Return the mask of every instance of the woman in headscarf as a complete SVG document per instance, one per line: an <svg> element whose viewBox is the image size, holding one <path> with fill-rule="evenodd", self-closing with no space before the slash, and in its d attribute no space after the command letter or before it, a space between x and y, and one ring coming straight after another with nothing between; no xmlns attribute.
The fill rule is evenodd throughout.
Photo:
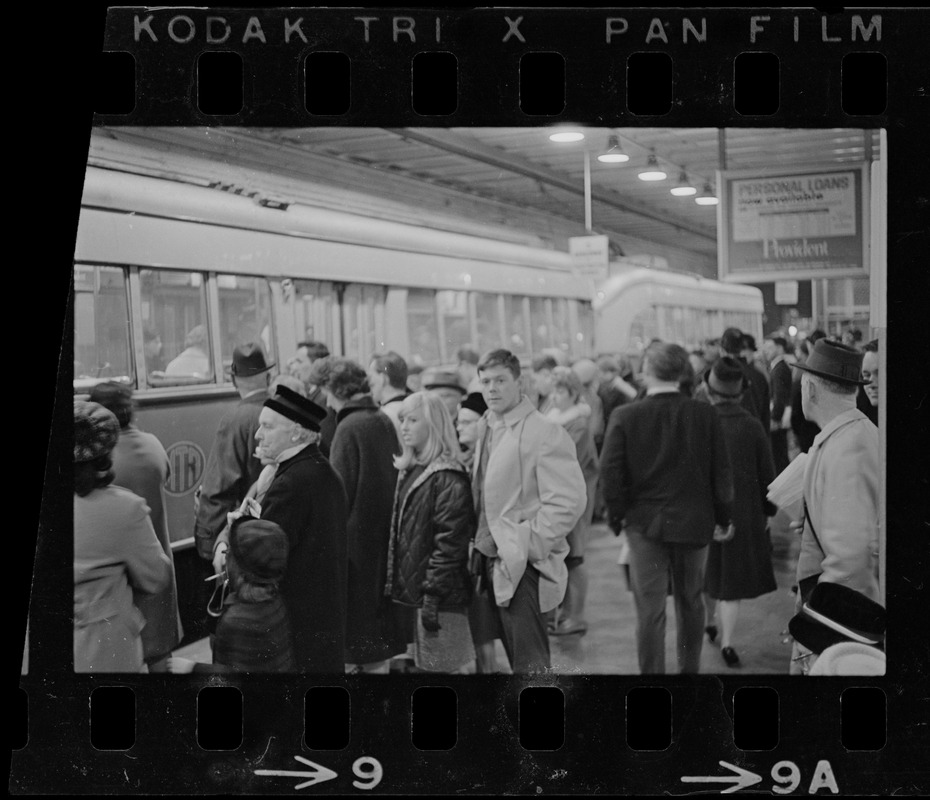
<svg viewBox="0 0 930 800"><path fill-rule="evenodd" d="M733 356L721 356L707 374L705 386L709 397L721 421L733 475L734 499L732 510L732 525L728 531L715 530L714 539L708 547L704 589L709 598L707 633L712 642L716 637L715 609L721 625L721 654L728 667L739 665L739 657L732 643L741 600L754 598L776 589L771 553L772 548L766 517L775 515L777 508L767 500L767 487L775 478L774 464L768 435L761 422L741 406L741 397L748 388L740 365Z"/></svg>
<svg viewBox="0 0 930 800"><path fill-rule="evenodd" d="M74 667L76 672L145 672L141 632L146 620L133 603L133 591L151 593L161 591L171 580L171 565L156 536L145 500L128 490L111 485L113 478L111 454L119 438L120 424L112 413L96 403L74 400Z"/></svg>
<svg viewBox="0 0 930 800"><path fill-rule="evenodd" d="M400 413L404 452L394 462L399 471L393 509L386 592L398 606L398 613L407 642L411 643L416 667L424 671L459 672L476 658L466 612L471 598L471 578L468 567L470 542L475 534L477 522L469 477L460 460L458 443L451 418L441 399L427 392L418 392L404 399Z"/></svg>

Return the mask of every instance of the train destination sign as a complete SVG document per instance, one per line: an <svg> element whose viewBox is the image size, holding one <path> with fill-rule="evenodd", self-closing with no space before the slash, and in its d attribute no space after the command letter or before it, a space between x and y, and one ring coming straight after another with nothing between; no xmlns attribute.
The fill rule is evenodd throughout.
<svg viewBox="0 0 930 800"><path fill-rule="evenodd" d="M721 279L737 282L756 282L866 276L869 255L869 215L865 166L857 164L850 166L815 167L795 172L723 171L718 174L721 202L718 211L719 270Z"/></svg>

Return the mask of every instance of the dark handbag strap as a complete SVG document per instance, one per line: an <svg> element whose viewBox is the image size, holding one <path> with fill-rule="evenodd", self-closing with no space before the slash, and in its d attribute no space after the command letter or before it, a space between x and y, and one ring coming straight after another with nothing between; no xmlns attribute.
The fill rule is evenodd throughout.
<svg viewBox="0 0 930 800"><path fill-rule="evenodd" d="M809 512L805 496L803 499L803 504L805 519L818 546L826 556L826 551L825 551L813 525Z"/></svg>

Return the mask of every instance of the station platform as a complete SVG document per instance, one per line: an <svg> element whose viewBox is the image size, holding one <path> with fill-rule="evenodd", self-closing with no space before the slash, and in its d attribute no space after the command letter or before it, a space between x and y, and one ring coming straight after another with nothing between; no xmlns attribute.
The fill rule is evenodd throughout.
<svg viewBox="0 0 930 800"><path fill-rule="evenodd" d="M605 524L595 524L590 528L585 560L589 575L586 615L588 626L587 633L550 637L552 670L559 674L639 674L635 636L636 613L632 595L628 589L623 568L618 564L621 542ZM788 517L780 512L772 521L773 562L778 589L766 595L742 602L733 645L740 657L740 665L728 667L720 654L719 635L715 645L704 639L701 658L701 674L788 674L791 648L786 626L794 613L795 595L791 592L798 542L787 529ZM666 671L671 675L677 671L675 654L676 624L672 597L667 600ZM177 650L174 654L202 662L210 662L209 640L204 638ZM510 672L503 646L498 641L497 659L500 672Z"/></svg>

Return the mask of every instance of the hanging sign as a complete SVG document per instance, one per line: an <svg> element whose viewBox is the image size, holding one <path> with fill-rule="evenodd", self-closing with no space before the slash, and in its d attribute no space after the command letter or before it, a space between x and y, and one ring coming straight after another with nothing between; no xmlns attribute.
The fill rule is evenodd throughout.
<svg viewBox="0 0 930 800"><path fill-rule="evenodd" d="M774 287L775 291L775 304L780 305L794 306L798 304L799 283L795 280L789 281L775 281Z"/></svg>
<svg viewBox="0 0 930 800"><path fill-rule="evenodd" d="M863 277L868 275L870 217L867 166L858 164L851 166L822 166L795 170L725 171L717 173L721 202L718 208L719 275L721 280L751 283L819 278Z"/></svg>
<svg viewBox="0 0 930 800"><path fill-rule="evenodd" d="M573 269L577 274L597 279L605 279L608 274L609 240L607 235L593 235L591 236L569 237L569 249Z"/></svg>

